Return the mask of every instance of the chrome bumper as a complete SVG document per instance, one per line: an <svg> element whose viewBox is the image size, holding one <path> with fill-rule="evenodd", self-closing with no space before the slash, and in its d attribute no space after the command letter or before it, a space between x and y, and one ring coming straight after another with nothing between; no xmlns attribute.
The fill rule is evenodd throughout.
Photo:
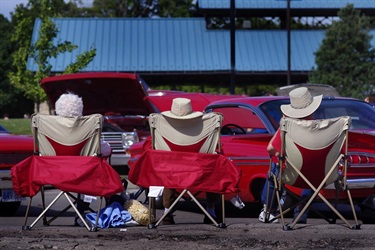
<svg viewBox="0 0 375 250"><path fill-rule="evenodd" d="M368 178L366 179L347 179L347 183L350 189L368 189L375 188L375 178ZM331 185L327 185L324 189L335 189L334 184L329 184Z"/></svg>

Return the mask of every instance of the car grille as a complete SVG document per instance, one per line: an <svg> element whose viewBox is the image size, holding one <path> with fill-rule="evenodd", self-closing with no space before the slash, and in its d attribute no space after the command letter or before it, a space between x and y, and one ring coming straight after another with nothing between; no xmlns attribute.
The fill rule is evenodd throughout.
<svg viewBox="0 0 375 250"><path fill-rule="evenodd" d="M112 153L117 153L119 152L124 153L124 150L122 142L122 132L103 132L102 135L102 139L108 143L109 143L112 149Z"/></svg>

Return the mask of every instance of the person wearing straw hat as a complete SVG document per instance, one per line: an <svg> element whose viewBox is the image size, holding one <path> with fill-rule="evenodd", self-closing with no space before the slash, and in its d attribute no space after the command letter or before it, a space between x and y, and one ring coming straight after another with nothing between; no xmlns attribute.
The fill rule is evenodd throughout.
<svg viewBox="0 0 375 250"><path fill-rule="evenodd" d="M318 109L321 103L323 95L315 96L313 97L309 91L306 87L301 87L293 90L289 93L290 100L290 104L281 105L281 110L284 116L299 119L312 120L314 112ZM270 208L270 215L269 220L274 222L278 222L278 220L273 220L275 217L275 213L277 209L277 203L268 204L272 201L268 200L267 202L267 192L268 186L270 184L269 193L273 193L274 186L272 180L270 183L267 177L266 179L261 196L262 203L264 204L264 208L262 209L258 219L262 222L265 222L266 215L265 210L267 203ZM277 156L279 156L281 149L281 142L280 129L278 129L270 141L267 147L267 150L273 159L271 170L274 174L277 174L278 170ZM311 195L311 189L307 189L302 191L302 198ZM307 219L307 212L299 219L299 223L306 223ZM297 206L294 211L294 219L299 213L301 207Z"/></svg>
<svg viewBox="0 0 375 250"><path fill-rule="evenodd" d="M171 110L162 112L161 114L166 117L169 118L182 120L195 119L202 119L203 113L199 111L193 111L190 99L184 98L174 98L172 102ZM219 195L212 193L206 193L207 207L206 206L207 211L216 221L221 222L216 219L217 217L215 213L215 204L219 199ZM165 209L166 213L171 205L172 205L176 198L176 190L172 189L164 189L163 194L163 205ZM175 224L173 216L173 210L163 219L163 224L166 225L171 224ZM204 223L208 224L212 223L206 215L204 218Z"/></svg>

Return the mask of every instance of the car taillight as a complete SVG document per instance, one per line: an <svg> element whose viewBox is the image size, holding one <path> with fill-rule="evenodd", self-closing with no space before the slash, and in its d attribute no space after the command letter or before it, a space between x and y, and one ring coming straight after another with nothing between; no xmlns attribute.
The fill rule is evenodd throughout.
<svg viewBox="0 0 375 250"><path fill-rule="evenodd" d="M348 158L348 162L351 167L355 167L358 166L363 167L367 166L371 167L375 167L375 155L367 153L349 153Z"/></svg>

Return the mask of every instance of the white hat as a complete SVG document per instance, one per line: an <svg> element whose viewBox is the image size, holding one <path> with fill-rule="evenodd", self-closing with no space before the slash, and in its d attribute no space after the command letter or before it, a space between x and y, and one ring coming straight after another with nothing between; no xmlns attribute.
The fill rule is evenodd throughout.
<svg viewBox="0 0 375 250"><path fill-rule="evenodd" d="M310 115L318 109L322 100L323 95L321 95L313 97L306 87L301 87L293 90L289 93L290 99L291 104L285 105L281 105L281 111L287 116L293 118L301 118L306 117Z"/></svg>
<svg viewBox="0 0 375 250"><path fill-rule="evenodd" d="M198 111L192 111L191 100L186 98L174 98L172 102L171 111L166 111L162 112L162 116L163 115L170 118L179 119L190 119L199 117L203 115L203 113Z"/></svg>

